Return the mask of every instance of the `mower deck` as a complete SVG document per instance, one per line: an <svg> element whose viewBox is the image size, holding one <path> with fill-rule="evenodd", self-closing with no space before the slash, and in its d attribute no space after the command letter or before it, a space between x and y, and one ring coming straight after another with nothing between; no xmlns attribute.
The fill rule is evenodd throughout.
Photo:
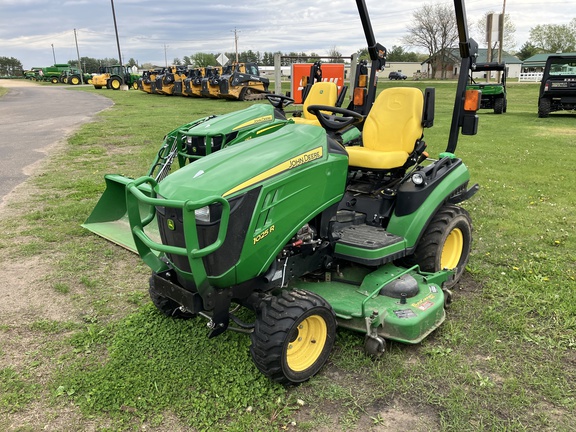
<svg viewBox="0 0 576 432"><path fill-rule="evenodd" d="M406 270L387 263L369 274L361 267L344 269L341 273L335 272L328 275L326 282L298 282L296 287L312 292L324 298L335 311L339 326L368 334L374 331L383 338L409 344L419 343L429 334L441 325L445 318L444 306L445 296L439 285L448 278L449 272L430 274L419 272L417 267Z"/></svg>

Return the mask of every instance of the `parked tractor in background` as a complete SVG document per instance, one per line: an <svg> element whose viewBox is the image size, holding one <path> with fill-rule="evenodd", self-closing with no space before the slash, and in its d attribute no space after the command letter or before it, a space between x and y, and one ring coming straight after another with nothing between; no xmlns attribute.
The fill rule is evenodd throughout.
<svg viewBox="0 0 576 432"><path fill-rule="evenodd" d="M162 73L156 75L155 86L156 93L165 95L180 94L182 93L183 79L185 79L186 68L181 66L172 66L163 69Z"/></svg>
<svg viewBox="0 0 576 432"><path fill-rule="evenodd" d="M144 71L142 75L138 81L138 88L143 91L148 93L155 94L157 93L156 88L156 80L157 76L163 73L163 68L156 68L148 71Z"/></svg>
<svg viewBox="0 0 576 432"><path fill-rule="evenodd" d="M495 114L501 114L507 111L506 75L506 63L486 62L488 63L479 63L473 64L470 74L470 82L467 87L468 90L479 90L482 92L480 109L493 109ZM475 72L485 72L487 82L477 82L472 75ZM489 82L488 79L492 71L498 71L501 75L500 82Z"/></svg>
<svg viewBox="0 0 576 432"><path fill-rule="evenodd" d="M202 89L201 93L203 97L218 98L220 93L219 84L220 77L222 73L222 67L216 66L209 66L205 68L205 73L202 79Z"/></svg>
<svg viewBox="0 0 576 432"><path fill-rule="evenodd" d="M205 68L195 68L188 71L186 79L184 81L184 94L188 96L202 97L202 80L205 72Z"/></svg>
<svg viewBox="0 0 576 432"><path fill-rule="evenodd" d="M76 68L71 67L69 70L63 71L60 78L62 82L67 84L74 85L78 85L83 83L86 84L92 84L92 75L90 74L84 73L80 70Z"/></svg>
<svg viewBox="0 0 576 432"><path fill-rule="evenodd" d="M45 67L38 72L39 80L48 81L54 84L63 83L62 73L71 69L69 64L54 64L53 66Z"/></svg>
<svg viewBox="0 0 576 432"><path fill-rule="evenodd" d="M258 67L256 63L233 63L221 76L219 80L219 96L223 98L234 100L251 100L264 99L269 87L269 78L261 77Z"/></svg>
<svg viewBox="0 0 576 432"><path fill-rule="evenodd" d="M110 66L102 66L99 71L100 73L92 77L92 83L95 89L101 89L104 87L109 89L118 90L120 89L122 85L126 85L130 88L134 89L138 89L138 79L141 77L137 74L132 73L131 69L132 68L120 65L114 65Z"/></svg>
<svg viewBox="0 0 576 432"><path fill-rule="evenodd" d="M564 110L576 110L576 55L550 55L547 60L541 83L538 102L538 116L545 119L552 112Z"/></svg>

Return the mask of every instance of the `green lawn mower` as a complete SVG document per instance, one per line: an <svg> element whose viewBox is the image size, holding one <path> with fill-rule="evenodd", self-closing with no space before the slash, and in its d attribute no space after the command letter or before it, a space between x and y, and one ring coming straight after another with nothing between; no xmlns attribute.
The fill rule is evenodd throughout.
<svg viewBox="0 0 576 432"><path fill-rule="evenodd" d="M284 121L252 129L250 139L243 139L212 152L208 146L190 163L193 148L201 149L189 127L186 133L174 132L174 142L161 152L178 158L181 168L167 175L148 175L132 181L117 175L113 182L125 193L127 220L135 249L152 270L149 291L153 302L165 315L183 318L199 316L206 317L212 338L229 329L250 334L252 359L259 370L273 380L285 384L303 382L316 374L326 362L334 344L337 326L364 333L366 353L376 356L385 352L387 339L415 345L444 322L446 305L452 300L450 289L458 282L469 259L472 237L471 216L457 204L473 196L479 186L468 187L470 175L462 160L454 155L459 133L474 135L478 125L479 92L466 91L467 74L460 74L447 149L438 160L428 160L422 129L432 126L434 117L434 91L392 87L381 92L366 115L361 110L318 105L309 106L323 127ZM468 37L463 0L455 0L463 71L470 70L478 45ZM364 0L356 0L373 64L371 72L374 76L384 48L375 42ZM242 306L255 312L253 323L242 320L237 312ZM361 139L342 139L349 132L362 129ZM278 96L275 102L281 107L286 97ZM375 85L364 90L374 95Z"/></svg>

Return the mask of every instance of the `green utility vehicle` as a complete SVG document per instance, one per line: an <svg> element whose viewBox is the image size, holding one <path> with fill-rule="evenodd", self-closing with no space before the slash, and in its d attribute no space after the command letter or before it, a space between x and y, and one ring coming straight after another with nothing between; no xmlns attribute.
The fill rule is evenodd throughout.
<svg viewBox="0 0 576 432"><path fill-rule="evenodd" d="M506 75L506 63L499 63L489 62L487 63L477 63L472 66L470 77L470 82L466 89L480 90L482 92L480 109L493 109L495 114L501 114L507 111ZM492 71L498 71L500 74L500 82L478 82L472 77L472 72L486 72L486 76L488 77Z"/></svg>
<svg viewBox="0 0 576 432"><path fill-rule="evenodd" d="M458 82L447 149L437 160L428 160L422 129L434 125L434 91L411 88L389 88L373 99L376 80L353 97L368 105L345 108L322 105L309 105L323 127L295 123L264 113L247 120L253 124L272 122L246 132L252 136L212 152L213 136L209 141L202 123L174 136L173 144L161 154L171 154L184 164L175 172L160 174L167 164L160 162L160 172L134 180L117 176L112 182L121 184L134 246L145 263L152 269L149 290L154 305L166 315L183 317L201 316L207 318L211 338L229 329L251 334L251 353L257 368L273 380L285 384L303 382L317 373L328 359L336 337L336 325L364 333L366 353L377 356L385 352L386 340L417 344L444 322L446 305L452 300L450 289L460 280L470 255L473 228L469 214L457 204L471 197L479 186L468 187L470 175L464 163L455 154L459 133L474 135L478 127L479 92L466 92L467 76L462 73ZM470 71L478 45L468 37L464 0L454 0L462 60L461 70ZM364 0L356 1L372 61L371 78L375 76L385 51L374 38ZM242 321L236 311L243 306L255 312L254 322ZM362 139L342 140L343 133L362 130ZM235 125L231 134L220 134L221 139L237 139L241 129ZM274 116L289 99L276 95ZM185 163L195 149L204 154L190 163Z"/></svg>
<svg viewBox="0 0 576 432"><path fill-rule="evenodd" d="M563 110L576 110L576 55L553 55L549 56L546 63L540 88L538 104L538 116L542 118L548 117L550 113Z"/></svg>

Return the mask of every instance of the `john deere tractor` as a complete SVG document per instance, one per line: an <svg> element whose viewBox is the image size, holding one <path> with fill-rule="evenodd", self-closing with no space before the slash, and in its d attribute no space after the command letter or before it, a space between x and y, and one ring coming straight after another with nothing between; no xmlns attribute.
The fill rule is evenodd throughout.
<svg viewBox="0 0 576 432"><path fill-rule="evenodd" d="M211 152L212 141L201 136L201 124L173 137L173 158L191 159L191 148L205 154L168 175L145 176L135 180L117 178L126 204L131 237L142 260L152 269L149 288L151 300L164 315L184 318L200 316L208 320L209 337L214 337L229 329L251 334L251 356L258 369L275 381L286 384L303 382L318 373L331 353L338 325L364 334L366 352L376 357L385 353L387 340L411 344L419 343L445 321L445 308L453 298L450 289L459 282L468 261L473 237L470 214L458 205L476 193L478 185L469 186L470 174L462 160L455 155L459 134L474 135L478 128L479 92L466 90L467 76L462 72L458 82L447 148L437 159L428 159L422 130L434 124L434 91L411 88L384 89L365 111L324 105L307 106L323 127L283 120L250 130L251 137ZM468 37L464 0L454 0L460 40L461 70L470 71L477 52L477 44ZM375 74L381 46L375 41L364 0L356 0ZM342 141L342 130L361 129L361 140ZM254 322L244 322L236 312L243 306L255 312ZM240 129L221 135L221 140L238 138ZM357 97L369 102L375 85ZM274 101L281 109L285 98L280 96Z"/></svg>
<svg viewBox="0 0 576 432"><path fill-rule="evenodd" d="M118 65L111 66L101 66L98 74L92 77L92 83L95 89L99 89L106 88L115 90L119 90L122 85L126 85L130 88L134 89L138 89L138 79L141 77L137 74L132 73L129 67Z"/></svg>

